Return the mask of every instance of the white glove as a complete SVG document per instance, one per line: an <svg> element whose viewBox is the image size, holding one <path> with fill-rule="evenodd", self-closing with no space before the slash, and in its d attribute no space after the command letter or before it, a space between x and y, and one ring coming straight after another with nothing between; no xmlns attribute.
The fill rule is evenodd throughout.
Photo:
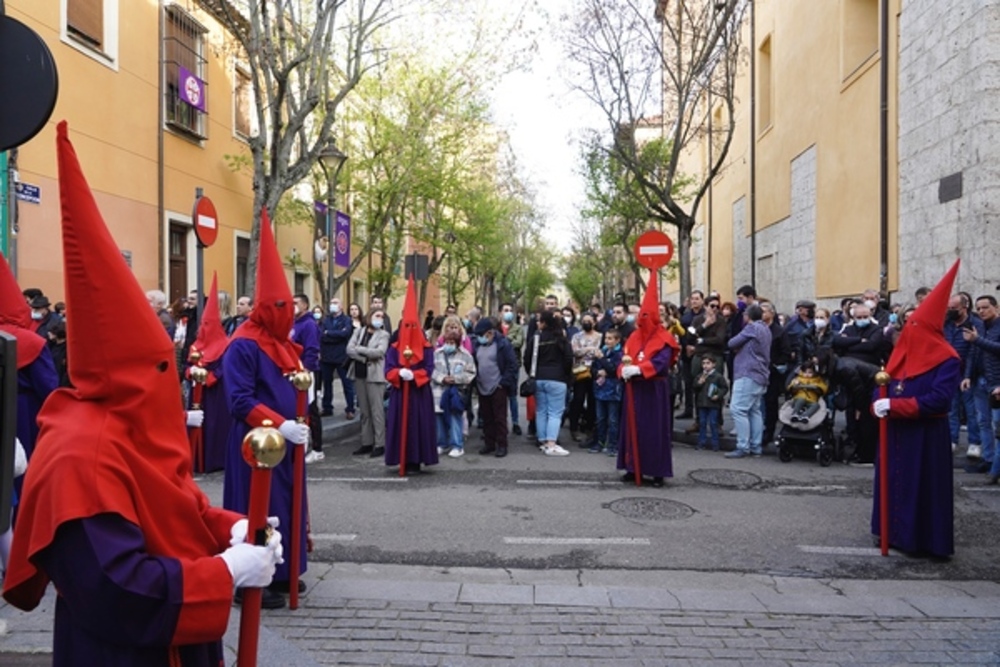
<svg viewBox="0 0 1000 667"><path fill-rule="evenodd" d="M872 405L872 409L875 416L880 419L885 418L890 412L890 398L881 398L874 401Z"/></svg>
<svg viewBox="0 0 1000 667"><path fill-rule="evenodd" d="M194 428L198 428L202 427L204 420L204 410L188 410L186 413L186 422L188 427Z"/></svg>
<svg viewBox="0 0 1000 667"><path fill-rule="evenodd" d="M399 371L399 376L401 380L408 381L412 381L414 378L414 374L411 369L405 368L401 368Z"/></svg>
<svg viewBox="0 0 1000 667"><path fill-rule="evenodd" d="M307 445L309 438L309 429L307 425L293 420L286 420L280 425L278 430L287 441L297 445Z"/></svg>
<svg viewBox="0 0 1000 667"><path fill-rule="evenodd" d="M13 477L18 477L24 474L28 466L28 462L25 450L19 439L15 438L15 452L13 473Z"/></svg>
<svg viewBox="0 0 1000 667"><path fill-rule="evenodd" d="M245 542L247 535L248 520L244 518L235 522L231 528L231 535L230 546L234 546ZM275 529L281 524L277 516L272 516L267 519L268 525Z"/></svg>
<svg viewBox="0 0 1000 667"><path fill-rule="evenodd" d="M234 587L239 588L249 587L254 588L262 588L268 586L272 581L277 563L281 562L280 534L275 533L278 537L277 548L272 547L269 540L269 546L256 546L245 543L230 547L218 556L226 563L234 582Z"/></svg>
<svg viewBox="0 0 1000 667"><path fill-rule="evenodd" d="M622 368L621 375L623 380L628 380L633 377L637 376L641 374L641 369L636 365L629 365Z"/></svg>

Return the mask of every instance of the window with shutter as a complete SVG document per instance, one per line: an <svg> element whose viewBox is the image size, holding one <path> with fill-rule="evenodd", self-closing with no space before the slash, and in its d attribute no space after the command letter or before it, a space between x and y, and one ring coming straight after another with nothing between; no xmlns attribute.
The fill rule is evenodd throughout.
<svg viewBox="0 0 1000 667"><path fill-rule="evenodd" d="M69 33L97 49L101 49L104 44L104 0L66 0L67 18L67 29Z"/></svg>

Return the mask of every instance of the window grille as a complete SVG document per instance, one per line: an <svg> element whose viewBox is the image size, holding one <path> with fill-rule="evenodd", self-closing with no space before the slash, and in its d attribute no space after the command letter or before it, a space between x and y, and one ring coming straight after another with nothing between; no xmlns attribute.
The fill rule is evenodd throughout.
<svg viewBox="0 0 1000 667"><path fill-rule="evenodd" d="M205 121L207 102L206 60L204 56L204 36L207 30L191 16L175 5L171 5L166 8L166 14L163 53L166 86L165 95L165 116L167 124L175 129L199 139L207 138L207 125ZM200 82L200 87L185 77L186 73L192 75Z"/></svg>

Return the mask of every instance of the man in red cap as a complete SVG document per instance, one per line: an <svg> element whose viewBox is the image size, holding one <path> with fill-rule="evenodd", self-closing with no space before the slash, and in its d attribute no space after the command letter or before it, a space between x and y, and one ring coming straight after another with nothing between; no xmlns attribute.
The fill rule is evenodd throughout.
<svg viewBox="0 0 1000 667"><path fill-rule="evenodd" d="M660 321L656 279L654 274L649 280L635 331L630 334L625 344L622 364L619 368L619 374L632 390L626 389L626 399L623 403L619 439L617 469L626 471L622 478L625 483L634 482L637 470L644 476L651 476L653 487L663 487L664 477L672 477L672 424L669 370L677 358L679 346L673 335L664 329Z"/></svg>
<svg viewBox="0 0 1000 667"><path fill-rule="evenodd" d="M266 209L262 215L254 306L247 321L236 330L223 357L224 387L232 422L228 440L223 496L223 507L243 513L248 509L251 469L242 460L241 448L243 439L249 430L269 420L291 445L302 446L308 444L309 428L305 423L297 423L298 391L291 381L292 375L303 369L300 359L301 348L290 339L294 317L293 300L273 235ZM287 533L292 521L293 492L301 494L301 526L308 525L305 517L307 505L304 477L295 482L292 451L271 472L269 515L277 517ZM263 608L281 608L286 602L281 594L288 591L291 568L297 567L301 575L306 569L306 537L304 529L299 535L299 563L280 563L273 584L263 595Z"/></svg>
<svg viewBox="0 0 1000 667"><path fill-rule="evenodd" d="M433 349L429 345L418 318L414 279L410 275L400 326L393 334L385 358L385 377L390 386L386 423L385 462L388 466L400 465L403 460L402 446L405 437L405 473L419 473L422 465L433 465L439 462L436 443L436 420L430 382L434 367Z"/></svg>
<svg viewBox="0 0 1000 667"><path fill-rule="evenodd" d="M234 586L267 586L281 557L280 535L275 534L268 546L230 545L241 521L240 515L211 507L192 479L190 457L178 387L174 350L101 218L62 121L58 127L58 160L62 209L65 284L70 325L68 341L73 387L53 391L39 415L40 432L26 479L3 596L16 607L29 611L38 605L50 579L57 589L53 665L152 665L219 666L223 660L221 638L226 631ZM73 329L73 322L88 322L87 328ZM120 326L124 315L130 326Z"/></svg>
<svg viewBox="0 0 1000 667"><path fill-rule="evenodd" d="M876 398L871 410L878 419L888 419L888 453L886 461L877 461L872 519L872 533L880 536L880 466L888 466L889 545L909 554L946 558L954 554L953 466L948 418L951 402L961 380L960 363L957 353L944 337L943 328L949 297L959 265L957 260L941 281L908 318L886 367L891 378L887 398Z"/></svg>

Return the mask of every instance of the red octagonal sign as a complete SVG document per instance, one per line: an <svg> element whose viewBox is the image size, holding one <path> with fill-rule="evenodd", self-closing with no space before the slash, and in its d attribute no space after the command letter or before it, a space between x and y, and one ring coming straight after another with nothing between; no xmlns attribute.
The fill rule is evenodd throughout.
<svg viewBox="0 0 1000 667"><path fill-rule="evenodd" d="M656 230L652 230L644 233L638 238L634 246L634 254L639 264L654 271L667 265L672 257L673 251L673 245L671 239L663 232Z"/></svg>
<svg viewBox="0 0 1000 667"><path fill-rule="evenodd" d="M215 241L218 234L218 219L215 207L211 200L207 196L203 196L196 199L193 213L194 229L200 244L204 247L210 247Z"/></svg>

